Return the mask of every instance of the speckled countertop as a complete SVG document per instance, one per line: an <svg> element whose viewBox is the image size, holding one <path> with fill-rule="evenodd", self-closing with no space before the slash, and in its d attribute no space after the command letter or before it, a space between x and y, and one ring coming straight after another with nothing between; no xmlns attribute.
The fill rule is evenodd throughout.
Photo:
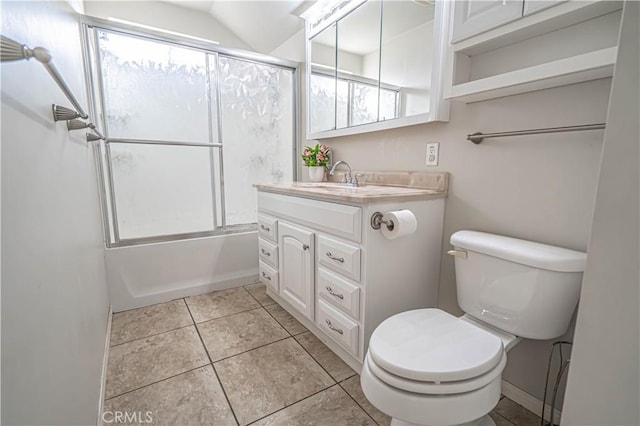
<svg viewBox="0 0 640 426"><path fill-rule="evenodd" d="M306 182L279 183L277 184L269 183L253 184L260 191L272 192L287 195L294 195L331 201L360 203L395 200L426 200L446 197L448 192L448 173L406 172L357 172L359 175L360 187L353 187L340 183L342 176L337 174L332 179L337 181L316 183Z"/></svg>

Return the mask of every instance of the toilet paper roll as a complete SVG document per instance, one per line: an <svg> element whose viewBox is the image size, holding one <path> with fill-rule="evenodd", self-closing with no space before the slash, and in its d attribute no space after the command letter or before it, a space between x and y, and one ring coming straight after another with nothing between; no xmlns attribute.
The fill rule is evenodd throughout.
<svg viewBox="0 0 640 426"><path fill-rule="evenodd" d="M390 230L383 222L381 227L381 231L384 237L391 240L414 233L417 228L417 220L415 215L409 210L398 210L400 211L385 212L383 215L383 220L389 221L393 223L393 229Z"/></svg>

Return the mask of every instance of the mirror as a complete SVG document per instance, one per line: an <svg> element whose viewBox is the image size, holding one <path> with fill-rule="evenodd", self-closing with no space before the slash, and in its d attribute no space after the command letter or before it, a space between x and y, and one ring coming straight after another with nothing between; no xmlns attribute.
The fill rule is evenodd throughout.
<svg viewBox="0 0 640 426"><path fill-rule="evenodd" d="M334 23L310 40L310 54L311 72L308 82L308 96L309 108L308 127L311 133L336 129L336 45L337 27Z"/></svg>
<svg viewBox="0 0 640 426"><path fill-rule="evenodd" d="M377 130L424 122L448 119L448 103L440 99L440 79L443 73L438 69L443 62L444 47L439 40L444 40L447 5L425 0L355 0L341 3L313 19L307 18L307 56L311 64L307 69L308 85L307 95L308 109L307 133L309 140Z"/></svg>

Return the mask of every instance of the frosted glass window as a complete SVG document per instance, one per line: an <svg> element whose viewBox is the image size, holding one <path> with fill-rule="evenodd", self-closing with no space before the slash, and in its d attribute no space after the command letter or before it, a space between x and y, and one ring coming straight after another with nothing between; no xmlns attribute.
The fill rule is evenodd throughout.
<svg viewBox="0 0 640 426"><path fill-rule="evenodd" d="M120 239L127 239L210 231L214 230L214 218L212 194L212 180L210 156L211 148L111 143L109 146L119 234Z"/></svg>
<svg viewBox="0 0 640 426"><path fill-rule="evenodd" d="M104 93L106 127L110 138L121 138L172 141L209 142L209 96L206 83L206 53L170 44L102 31L97 31Z"/></svg>
<svg viewBox="0 0 640 426"><path fill-rule="evenodd" d="M260 182L290 182L293 178L294 113L293 70L260 64L254 62L219 56L219 76L223 149L226 220L227 225L257 222L257 194L252 184Z"/></svg>
<svg viewBox="0 0 640 426"><path fill-rule="evenodd" d="M336 128L344 128L349 126L349 110L350 84L347 80L339 79L337 81L337 89L336 112Z"/></svg>
<svg viewBox="0 0 640 426"><path fill-rule="evenodd" d="M335 129L336 120L336 79L332 76L327 76L320 74L311 74L310 81L310 128L312 133L322 131Z"/></svg>
<svg viewBox="0 0 640 426"><path fill-rule="evenodd" d="M381 88L380 91L380 107L379 120L382 121L390 119L398 118L398 92L392 90Z"/></svg>
<svg viewBox="0 0 640 426"><path fill-rule="evenodd" d="M351 125L358 125L368 123L376 122L378 118L378 87L359 83L353 81L351 88L352 92L351 99Z"/></svg>

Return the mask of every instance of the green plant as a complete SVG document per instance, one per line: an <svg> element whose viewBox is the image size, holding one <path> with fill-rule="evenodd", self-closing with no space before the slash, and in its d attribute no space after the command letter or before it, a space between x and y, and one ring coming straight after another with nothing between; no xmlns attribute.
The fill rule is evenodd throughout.
<svg viewBox="0 0 640 426"><path fill-rule="evenodd" d="M306 146L301 156L305 166L311 167L316 166L322 166L327 168L329 161L329 157L330 149L325 145L316 144L314 147Z"/></svg>

